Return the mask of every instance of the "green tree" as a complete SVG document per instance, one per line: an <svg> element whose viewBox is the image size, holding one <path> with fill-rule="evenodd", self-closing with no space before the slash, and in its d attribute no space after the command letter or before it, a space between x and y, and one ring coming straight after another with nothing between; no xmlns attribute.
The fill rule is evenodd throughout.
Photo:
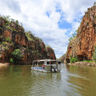
<svg viewBox="0 0 96 96"><path fill-rule="evenodd" d="M25 34L27 38L29 41L33 41L34 39L34 35L30 32L32 31L27 31L29 32L25 32Z"/></svg>
<svg viewBox="0 0 96 96"><path fill-rule="evenodd" d="M10 63L14 63L14 59L12 58L10 58Z"/></svg>
<svg viewBox="0 0 96 96"><path fill-rule="evenodd" d="M71 55L70 59L70 63L74 63L78 61L78 58L76 57L72 57Z"/></svg>
<svg viewBox="0 0 96 96"><path fill-rule="evenodd" d="M22 57L22 53L20 49L15 49L12 53L13 56L17 59L21 59Z"/></svg>
<svg viewBox="0 0 96 96"><path fill-rule="evenodd" d="M10 42L11 42L11 41L10 37L7 37L6 36L5 41Z"/></svg>
<svg viewBox="0 0 96 96"><path fill-rule="evenodd" d="M17 21L16 19L16 24L19 25L18 19Z"/></svg>

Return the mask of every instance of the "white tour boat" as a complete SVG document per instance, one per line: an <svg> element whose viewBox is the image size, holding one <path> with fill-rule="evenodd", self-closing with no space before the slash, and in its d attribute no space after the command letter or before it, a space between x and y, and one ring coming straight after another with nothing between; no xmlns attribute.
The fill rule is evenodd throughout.
<svg viewBox="0 0 96 96"><path fill-rule="evenodd" d="M47 59L43 59L41 60L35 60L33 61L31 69L36 71L47 72L60 72L61 68L61 62L58 60Z"/></svg>

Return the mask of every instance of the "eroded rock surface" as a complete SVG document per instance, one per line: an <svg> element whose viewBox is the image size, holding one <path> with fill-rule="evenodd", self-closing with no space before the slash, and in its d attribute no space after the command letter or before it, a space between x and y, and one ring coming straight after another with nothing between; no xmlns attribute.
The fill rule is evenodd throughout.
<svg viewBox="0 0 96 96"><path fill-rule="evenodd" d="M85 14L83 18L79 28L78 29L77 36L73 38L70 42L68 46L66 57L66 61L69 62L70 60L70 56L74 57L78 57L79 60L85 60L83 59L87 60L91 60L92 59L93 51L94 53L94 48L96 45L96 6L94 5L93 7L89 8L88 9L88 10Z"/></svg>
<svg viewBox="0 0 96 96"><path fill-rule="evenodd" d="M55 54L52 48L47 48L43 41L39 38L34 36L34 35L31 34L31 32L25 32L23 27L17 22L19 21L10 20L6 17L0 17L0 62L10 62L16 64L32 64L32 61L38 59L56 59Z"/></svg>

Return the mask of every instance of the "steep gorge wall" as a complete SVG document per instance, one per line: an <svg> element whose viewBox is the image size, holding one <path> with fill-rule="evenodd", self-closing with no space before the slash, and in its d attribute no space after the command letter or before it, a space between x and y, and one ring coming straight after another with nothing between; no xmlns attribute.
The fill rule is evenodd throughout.
<svg viewBox="0 0 96 96"><path fill-rule="evenodd" d="M83 18L79 28L78 29L77 36L73 38L70 42L68 46L66 57L66 61L69 62L70 60L71 55L73 57L78 57L79 60L91 60L92 58L92 54L93 56L94 49L96 45L96 6L92 6L91 8L88 8L88 10L85 14Z"/></svg>
<svg viewBox="0 0 96 96"><path fill-rule="evenodd" d="M43 41L39 38L34 36L34 35L31 34L31 32L25 32L23 27L17 22L19 21L10 20L9 21L7 17L0 17L0 62L10 62L10 61L14 63L15 64L31 64L33 60L40 59L56 59L54 51L52 48L47 48Z"/></svg>

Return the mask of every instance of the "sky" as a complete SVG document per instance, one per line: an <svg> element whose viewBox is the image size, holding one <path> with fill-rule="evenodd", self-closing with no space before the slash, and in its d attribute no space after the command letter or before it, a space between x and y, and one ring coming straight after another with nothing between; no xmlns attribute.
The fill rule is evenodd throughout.
<svg viewBox="0 0 96 96"><path fill-rule="evenodd" d="M0 0L0 15L9 16L14 19L18 20L24 27L26 31L31 31L34 35L39 37L43 40L45 44L51 46L54 50L57 58L58 58L66 53L69 40L69 39L72 35L78 28L83 17L85 12L86 12L89 7L93 6L93 4L95 0Z"/></svg>

